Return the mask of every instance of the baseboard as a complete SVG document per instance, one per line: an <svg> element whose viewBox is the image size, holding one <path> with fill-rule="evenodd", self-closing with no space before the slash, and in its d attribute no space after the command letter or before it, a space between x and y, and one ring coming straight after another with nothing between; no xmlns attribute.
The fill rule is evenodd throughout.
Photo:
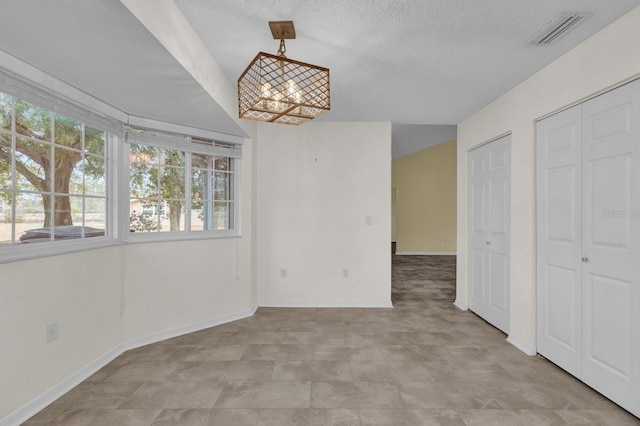
<svg viewBox="0 0 640 426"><path fill-rule="evenodd" d="M407 255L455 255L458 253L454 252L396 252L395 255L400 255L398 256Z"/></svg>
<svg viewBox="0 0 640 426"><path fill-rule="evenodd" d="M132 349L183 335L248 317L252 316L258 308L253 307L239 313L220 317L205 321L133 339L123 342L61 381L7 416L0 420L0 426L18 426L33 416L76 386L85 380L126 351Z"/></svg>
<svg viewBox="0 0 640 426"><path fill-rule="evenodd" d="M252 308L236 314L228 315L201 322L188 325L156 333L150 335L129 340L125 342L125 350L128 350L170 339L176 337L205 329L252 316L257 308L255 309Z"/></svg>
<svg viewBox="0 0 640 426"><path fill-rule="evenodd" d="M344 302L322 301L264 301L259 303L259 307L270 307L293 308L394 308L391 301L382 303L378 302L369 302L365 301L359 302Z"/></svg>
<svg viewBox="0 0 640 426"><path fill-rule="evenodd" d="M537 352L535 348L529 345L523 343L514 338L513 338L510 334L506 340L511 344L526 354L530 356L534 356L538 353Z"/></svg>
<svg viewBox="0 0 640 426"><path fill-rule="evenodd" d="M125 351L125 344L122 343L88 364L38 396L13 412L4 418L0 420L0 426L18 426L33 416L92 375L119 356Z"/></svg>
<svg viewBox="0 0 640 426"><path fill-rule="evenodd" d="M463 311L467 311L468 309L468 305L465 303L460 302L457 298L454 303L454 306Z"/></svg>

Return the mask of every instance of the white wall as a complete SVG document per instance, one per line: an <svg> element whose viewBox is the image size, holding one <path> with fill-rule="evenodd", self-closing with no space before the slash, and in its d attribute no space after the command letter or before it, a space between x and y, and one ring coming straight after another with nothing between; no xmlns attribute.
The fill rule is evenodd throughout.
<svg viewBox="0 0 640 426"><path fill-rule="evenodd" d="M468 151L473 147L507 132L512 132L511 229L511 323L509 341L528 353L535 354L536 338L535 230L535 142L534 128L536 119L640 74L640 50L637 45L640 38L640 7L632 11L581 44L458 125L458 237L457 306L466 310L468 303Z"/></svg>
<svg viewBox="0 0 640 426"><path fill-rule="evenodd" d="M126 304L125 329L124 340L155 341L186 327L212 324L252 314L255 307L255 285L252 281L252 231L254 189L252 185L254 167L252 142L248 139L243 146L243 157L237 170L240 217L241 238L231 238L154 243L131 244L124 247L123 278Z"/></svg>
<svg viewBox="0 0 640 426"><path fill-rule="evenodd" d="M77 253L19 262L0 264L0 366L0 419L97 359L121 343L123 332L121 266L120 246ZM46 344L46 325L58 323L58 339L52 343Z"/></svg>
<svg viewBox="0 0 640 426"><path fill-rule="evenodd" d="M0 424L15 424L32 414L126 349L181 333L248 315L255 309L257 299L256 278L257 247L253 230L256 223L255 194L255 146L249 138L245 140L239 185L242 238L153 243L120 246L12 263L0 264L0 408ZM234 88L171 0L144 2L123 1L176 58L221 105L235 116L237 107ZM46 344L46 325L58 322L60 337L54 342ZM239 122L248 135L255 137L255 123Z"/></svg>
<svg viewBox="0 0 640 426"><path fill-rule="evenodd" d="M24 412L29 412L67 389L126 349L252 314L251 255L250 232L246 237L240 238L137 244L113 247L19 262L0 264L0 390L0 420L26 404L32 403ZM53 343L46 344L46 325L58 322L59 336Z"/></svg>
<svg viewBox="0 0 640 426"><path fill-rule="evenodd" d="M255 309L256 289L252 281L254 256L252 228L254 212L252 201L255 197L252 184L254 166L252 141L247 141L243 148L239 179L241 238L235 238L132 244L25 261L0 264L0 370L0 424L12 424L45 405L126 349L250 315ZM46 326L57 321L59 328L59 339L46 344Z"/></svg>
<svg viewBox="0 0 640 426"><path fill-rule="evenodd" d="M126 306L125 313L125 340L145 338L157 334L161 338L166 333L186 327L241 315L251 315L250 294L250 277L249 256L240 253L247 250L242 239L219 239L217 240L186 241L129 245L125 247L124 282Z"/></svg>
<svg viewBox="0 0 640 426"><path fill-rule="evenodd" d="M391 285L390 256L391 124L376 122L311 122L299 127L265 124L258 125L257 159L258 211L258 301L261 306L390 306ZM281 269L287 269L287 278L281 278ZM343 278L343 269L349 269L349 278ZM366 216L371 216L372 224L366 225Z"/></svg>

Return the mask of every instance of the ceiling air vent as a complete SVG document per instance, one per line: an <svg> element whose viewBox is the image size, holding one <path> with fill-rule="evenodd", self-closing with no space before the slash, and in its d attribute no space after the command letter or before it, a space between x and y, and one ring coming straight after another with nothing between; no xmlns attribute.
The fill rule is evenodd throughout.
<svg viewBox="0 0 640 426"><path fill-rule="evenodd" d="M590 13L563 13L557 16L552 20L531 39L530 43L535 45L542 46L552 44L575 28L590 16L593 15Z"/></svg>

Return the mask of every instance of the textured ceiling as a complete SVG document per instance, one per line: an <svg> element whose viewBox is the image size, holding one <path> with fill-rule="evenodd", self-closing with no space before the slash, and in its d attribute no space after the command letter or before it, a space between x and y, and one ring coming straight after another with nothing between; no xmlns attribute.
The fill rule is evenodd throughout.
<svg viewBox="0 0 640 426"><path fill-rule="evenodd" d="M445 142L456 139L457 135L457 126L453 125L426 125L404 124L398 124L394 123L392 126L392 157L393 159Z"/></svg>
<svg viewBox="0 0 640 426"><path fill-rule="evenodd" d="M380 120L419 125L456 124L620 16L640 4L640 0L241 0L175 0L177 4L224 70L231 85L258 51L276 53L278 42L272 39L268 26L268 20L294 20L298 39L287 42L287 57L331 68L332 110L318 120ZM8 0L2 2L0 17L0 49L129 114L237 135L244 134L240 128L169 53L118 0ZM541 48L528 45L527 41L554 16L565 11L581 11L595 13L567 37L553 46Z"/></svg>
<svg viewBox="0 0 640 426"><path fill-rule="evenodd" d="M320 120L387 120L396 123L427 124L456 124L520 82L595 32L640 4L637 0L350 0L174 0L224 69L229 79L234 82L258 51L275 53L279 43L272 39L268 26L269 20L294 20L298 39L287 42L287 55L291 58L331 68L332 111L322 116ZM544 48L528 45L528 40L557 14L568 11L590 12L595 14L558 43Z"/></svg>

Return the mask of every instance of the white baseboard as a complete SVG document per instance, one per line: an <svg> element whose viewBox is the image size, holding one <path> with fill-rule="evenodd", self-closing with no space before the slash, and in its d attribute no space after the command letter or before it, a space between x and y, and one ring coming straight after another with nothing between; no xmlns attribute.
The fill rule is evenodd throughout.
<svg viewBox="0 0 640 426"><path fill-rule="evenodd" d="M7 416L0 420L0 426L18 426L33 416L92 375L124 352L125 343L117 346L67 377L60 382L27 403Z"/></svg>
<svg viewBox="0 0 640 426"><path fill-rule="evenodd" d="M201 322L188 325L133 339L123 342L88 364L78 370L24 405L0 420L0 426L18 426L33 416L76 386L85 380L126 351L132 349L208 328L252 316L258 307L252 307L251 309L235 314L220 317Z"/></svg>
<svg viewBox="0 0 640 426"><path fill-rule="evenodd" d="M529 345L523 343L514 338L513 336L509 335L507 339L505 340L526 354L530 356L535 356L537 353L536 348Z"/></svg>
<svg viewBox="0 0 640 426"><path fill-rule="evenodd" d="M176 337L186 334L191 333L205 329L252 316L255 312L256 309L252 308L238 313L224 316L172 329L129 340L125 344L125 350L128 350L170 339Z"/></svg>
<svg viewBox="0 0 640 426"><path fill-rule="evenodd" d="M384 302L369 302L365 301L357 302L345 302L323 301L266 301L258 303L260 307L271 307L294 308L393 308L392 301Z"/></svg>
<svg viewBox="0 0 640 426"><path fill-rule="evenodd" d="M458 253L454 252L396 252L395 255L401 255L399 256L406 255L455 255Z"/></svg>
<svg viewBox="0 0 640 426"><path fill-rule="evenodd" d="M468 309L468 305L465 303L460 302L457 298L454 303L454 307L455 306L459 309L463 311L467 311Z"/></svg>

